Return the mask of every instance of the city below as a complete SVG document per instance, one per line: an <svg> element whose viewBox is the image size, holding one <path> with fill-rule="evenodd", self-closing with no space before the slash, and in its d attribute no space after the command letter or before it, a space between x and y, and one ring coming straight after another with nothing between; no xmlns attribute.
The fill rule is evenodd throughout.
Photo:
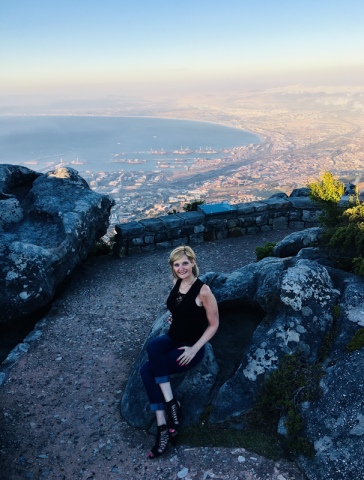
<svg viewBox="0 0 364 480"><path fill-rule="evenodd" d="M203 200L207 203L228 202L233 204L266 198L279 191L289 193L295 188L302 187L328 169L343 181L356 183L360 190L364 185L364 133L364 110L363 93L314 93L283 89L277 92L252 92L234 96L233 103L229 97L201 97L181 99L174 104L141 103L132 110L119 108L95 111L93 115L108 116L131 116L194 120L236 127L260 136L260 143L216 150L208 147L191 151L186 145L177 150L152 149L131 155L121 151L113 154L111 161L116 167L111 171L92 171L86 163L76 160L69 162L64 160L56 165L50 163L48 169L68 165L78 170L95 192L112 195L116 203L111 212L111 227L108 235L112 236L115 224L181 211L184 205L194 200ZM55 111L54 115L74 115L73 111ZM154 170L144 170L142 166L152 161ZM128 164L140 164L140 169L131 171ZM87 116L87 111L76 114Z"/></svg>

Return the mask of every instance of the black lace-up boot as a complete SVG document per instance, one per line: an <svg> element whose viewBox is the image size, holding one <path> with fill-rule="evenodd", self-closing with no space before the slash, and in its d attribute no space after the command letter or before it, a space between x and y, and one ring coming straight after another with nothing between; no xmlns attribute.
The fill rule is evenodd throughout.
<svg viewBox="0 0 364 480"><path fill-rule="evenodd" d="M147 456L151 459L158 457L164 453L167 448L168 444L170 440L167 425L163 424L165 425L158 426L158 431L155 444Z"/></svg>
<svg viewBox="0 0 364 480"><path fill-rule="evenodd" d="M170 402L165 402L168 420L168 424L170 441L173 445L176 445L178 437L178 430L180 426L180 421L182 416L181 407L178 401L173 398Z"/></svg>

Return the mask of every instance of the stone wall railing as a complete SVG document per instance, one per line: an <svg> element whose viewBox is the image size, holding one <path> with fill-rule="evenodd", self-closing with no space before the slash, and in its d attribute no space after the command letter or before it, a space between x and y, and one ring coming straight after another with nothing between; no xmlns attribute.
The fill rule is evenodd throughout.
<svg viewBox="0 0 364 480"><path fill-rule="evenodd" d="M132 254L152 251L158 249L170 249L180 245L193 244L231 237L235 237L288 228L296 230L318 226L317 215L320 213L315 205L305 196L281 198L275 197L255 202L235 204L207 204L199 206L198 212L186 212L154 218L150 218L116 225L116 232L114 248L115 255L122 257Z"/></svg>

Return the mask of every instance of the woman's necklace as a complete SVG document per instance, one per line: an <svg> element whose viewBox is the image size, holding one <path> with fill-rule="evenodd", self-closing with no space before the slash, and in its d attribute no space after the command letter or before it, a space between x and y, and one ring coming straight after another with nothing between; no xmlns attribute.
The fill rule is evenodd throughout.
<svg viewBox="0 0 364 480"><path fill-rule="evenodd" d="M196 278L194 278L191 282L186 285L182 286L185 287L189 287L195 282ZM189 289L185 292L183 292L181 291L182 283L182 281L179 288L179 293L186 294Z"/></svg>

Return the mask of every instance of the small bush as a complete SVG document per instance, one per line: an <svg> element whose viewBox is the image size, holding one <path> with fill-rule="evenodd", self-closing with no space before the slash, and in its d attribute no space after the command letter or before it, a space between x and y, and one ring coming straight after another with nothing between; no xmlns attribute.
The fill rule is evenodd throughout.
<svg viewBox="0 0 364 480"><path fill-rule="evenodd" d="M340 219L345 208L342 208L337 205L344 193L345 185L336 178L330 172L326 171L317 182L313 182L307 185L309 189L309 197L311 201L319 207L322 212L318 219L325 227L330 228L335 227L340 223Z"/></svg>
<svg viewBox="0 0 364 480"><path fill-rule="evenodd" d="M94 256L98 256L107 255L111 253L112 253L113 243L113 239L116 237L111 237L110 239L110 243L107 243L101 239L98 241L96 241L94 246L90 252L89 253L88 257Z"/></svg>
<svg viewBox="0 0 364 480"><path fill-rule="evenodd" d="M347 344L346 349L348 353L350 353L363 347L364 347L364 328L362 328L357 331L354 335L349 343Z"/></svg>
<svg viewBox="0 0 364 480"><path fill-rule="evenodd" d="M329 247L338 247L344 252L355 253L361 255L364 251L364 204L361 204L343 211L343 219L347 220L347 224L338 228L333 233L328 244Z"/></svg>
<svg viewBox="0 0 364 480"><path fill-rule="evenodd" d="M201 200L195 200L190 203L188 203L183 206L183 210L187 212L196 211L197 211L197 209L198 205L202 205L205 204L205 201Z"/></svg>
<svg viewBox="0 0 364 480"><path fill-rule="evenodd" d="M259 261L267 257L273 257L273 250L274 248L277 244L277 242L274 243L266 242L264 246L259 246L255 247L256 257L257 257L257 261Z"/></svg>
<svg viewBox="0 0 364 480"><path fill-rule="evenodd" d="M352 262L353 266L353 269L354 273L360 276L364 277L364 258L360 257L356 258L354 258Z"/></svg>

